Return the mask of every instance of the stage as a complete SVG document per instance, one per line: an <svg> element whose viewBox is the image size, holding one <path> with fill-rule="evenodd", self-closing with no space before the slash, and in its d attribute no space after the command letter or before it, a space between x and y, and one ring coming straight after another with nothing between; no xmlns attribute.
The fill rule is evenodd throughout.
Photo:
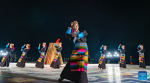
<svg viewBox="0 0 150 83"><path fill-rule="evenodd" d="M135 83L150 83L150 66L146 66L148 67L145 69L139 69L138 65L128 65L127 63L127 68L125 69L119 69L119 64L106 64L106 69L104 69L98 70L98 64L88 64L88 72L87 70L88 78L89 82L87 83ZM16 68L16 63L10 63L10 67L9 68L3 67L0 68L1 73L0 74L0 82L3 83L37 83L58 83L57 80L58 79L59 79L60 74L63 68L57 69L52 69L51 70L50 65L45 65L45 67L44 69L34 68L35 67L35 63L26 63L26 67L24 68ZM142 81L138 80L138 71L147 71L147 79L146 81ZM65 80L61 83L72 83L71 81ZM61 65L64 66L66 65Z"/></svg>

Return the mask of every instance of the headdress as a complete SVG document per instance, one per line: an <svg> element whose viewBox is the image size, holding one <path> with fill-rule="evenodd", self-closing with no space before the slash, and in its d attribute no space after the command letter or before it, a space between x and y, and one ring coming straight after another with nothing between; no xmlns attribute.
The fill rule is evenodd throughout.
<svg viewBox="0 0 150 83"><path fill-rule="evenodd" d="M72 22L71 23L71 28L74 24L78 24L78 22L76 21Z"/></svg>

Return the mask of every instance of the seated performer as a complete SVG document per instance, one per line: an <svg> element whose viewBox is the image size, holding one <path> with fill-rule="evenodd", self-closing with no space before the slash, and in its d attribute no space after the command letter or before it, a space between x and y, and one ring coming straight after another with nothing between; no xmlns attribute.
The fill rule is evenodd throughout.
<svg viewBox="0 0 150 83"><path fill-rule="evenodd" d="M39 44L38 51L39 49L40 56L37 61L35 66L37 67L35 68L44 68L44 63L45 53L47 46L45 42L43 42L43 48L40 49L41 44Z"/></svg>
<svg viewBox="0 0 150 83"><path fill-rule="evenodd" d="M71 56L70 57L69 61L68 62L62 72L60 76L61 76L59 80L60 83L63 79L67 79L72 81L76 83L88 83L87 72L88 55L88 47L86 41L86 37L88 34L85 30L83 31L79 31L79 26L77 21L75 21L71 23L71 27L69 27L66 33L66 37L67 37L72 41L74 42L75 46Z"/></svg>
<svg viewBox="0 0 150 83"><path fill-rule="evenodd" d="M125 46L120 44L118 47L118 49L120 52L120 69L125 68L126 68L126 64L125 55Z"/></svg>
<svg viewBox="0 0 150 83"><path fill-rule="evenodd" d="M9 67L9 63L11 54L12 53L10 52L15 50L14 44L10 43L12 44L8 43L6 46L5 50L6 50L7 55L4 56L1 61L0 67L5 67L3 66Z"/></svg>
<svg viewBox="0 0 150 83"><path fill-rule="evenodd" d="M24 68L25 66L25 60L27 56L27 52L28 52L30 48L30 44L24 44L21 49L22 53L20 58L19 59L16 65L17 67L15 68L19 67Z"/></svg>
<svg viewBox="0 0 150 83"><path fill-rule="evenodd" d="M105 55L107 50L107 46L102 45L100 48L101 57L100 57L99 61L99 65L98 66L100 70L100 68L105 69L106 67L105 63L106 63L105 59Z"/></svg>
<svg viewBox="0 0 150 83"><path fill-rule="evenodd" d="M140 44L137 49L138 49L139 57L139 68L146 68L145 62L145 58L144 54L145 50L143 45Z"/></svg>
<svg viewBox="0 0 150 83"><path fill-rule="evenodd" d="M62 49L62 44L58 42L58 43L55 44L55 48L56 52L55 51L55 56L50 66L50 67L55 68L60 68L60 56L59 56Z"/></svg>

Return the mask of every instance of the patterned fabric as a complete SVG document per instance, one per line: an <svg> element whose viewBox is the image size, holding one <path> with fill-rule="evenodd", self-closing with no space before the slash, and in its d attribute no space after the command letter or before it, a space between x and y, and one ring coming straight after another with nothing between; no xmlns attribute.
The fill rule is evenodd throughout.
<svg viewBox="0 0 150 83"><path fill-rule="evenodd" d="M87 71L88 56L88 48L86 43L76 43L73 51L71 56L70 57L70 71Z"/></svg>
<svg viewBox="0 0 150 83"><path fill-rule="evenodd" d="M10 55L10 52L7 52L6 51L6 56L5 54L1 61L2 62L4 62L5 59L8 54L9 53Z"/></svg>
<svg viewBox="0 0 150 83"><path fill-rule="evenodd" d="M105 54L101 54L101 56L99 60L99 64L101 65L104 60L105 56Z"/></svg>
<svg viewBox="0 0 150 83"><path fill-rule="evenodd" d="M139 53L139 62L143 63L144 57L144 53Z"/></svg>
<svg viewBox="0 0 150 83"><path fill-rule="evenodd" d="M60 52L56 52L56 54L53 60L53 62L56 62L59 56Z"/></svg>
<svg viewBox="0 0 150 83"><path fill-rule="evenodd" d="M37 61L40 62L42 61L43 58L44 60L45 52L41 52L41 56L39 57Z"/></svg>
<svg viewBox="0 0 150 83"><path fill-rule="evenodd" d="M23 58L26 54L26 52L22 52L22 54L18 61L19 62L21 62Z"/></svg>
<svg viewBox="0 0 150 83"><path fill-rule="evenodd" d="M125 58L125 54L121 53L120 59L120 63L123 64L124 64Z"/></svg>

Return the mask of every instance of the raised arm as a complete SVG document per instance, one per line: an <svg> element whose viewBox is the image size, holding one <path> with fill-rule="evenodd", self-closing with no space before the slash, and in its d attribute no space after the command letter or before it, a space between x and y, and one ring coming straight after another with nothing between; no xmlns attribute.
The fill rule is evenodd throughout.
<svg viewBox="0 0 150 83"><path fill-rule="evenodd" d="M138 52L140 49L140 44L137 48Z"/></svg>
<svg viewBox="0 0 150 83"><path fill-rule="evenodd" d="M41 49L40 48L41 44L40 43L38 49L39 53L41 53Z"/></svg>
<svg viewBox="0 0 150 83"><path fill-rule="evenodd" d="M121 46L120 44L118 47L119 52L121 52L122 51Z"/></svg>
<svg viewBox="0 0 150 83"><path fill-rule="evenodd" d="M25 46L25 44L21 47L21 51L23 51Z"/></svg>
<svg viewBox="0 0 150 83"><path fill-rule="evenodd" d="M6 46L6 48L8 48L10 44L9 42Z"/></svg>
<svg viewBox="0 0 150 83"><path fill-rule="evenodd" d="M100 53L103 53L103 47L101 45L100 49Z"/></svg>

